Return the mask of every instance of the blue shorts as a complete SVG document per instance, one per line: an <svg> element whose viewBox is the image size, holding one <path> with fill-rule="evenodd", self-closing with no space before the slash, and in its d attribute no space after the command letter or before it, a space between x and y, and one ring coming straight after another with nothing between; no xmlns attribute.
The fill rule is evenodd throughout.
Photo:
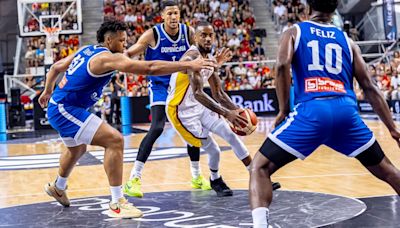
<svg viewBox="0 0 400 228"><path fill-rule="evenodd" d="M47 109L47 114L49 122L54 129L57 130L64 143L68 147L73 147L84 144L91 144L93 138L98 129L103 122L100 118L93 114L89 112L85 109L80 107L72 106L62 104L58 104L51 100Z"/></svg>
<svg viewBox="0 0 400 228"><path fill-rule="evenodd" d="M149 86L148 86L150 102L150 106L159 105L166 105L166 102L168 94L169 83L163 82L153 81L155 82L149 81Z"/></svg>
<svg viewBox="0 0 400 228"><path fill-rule="evenodd" d="M321 145L323 144L349 157L355 157L370 147L375 141L374 135L371 131L361 119L359 115L356 103L352 98L343 96L344 97L335 97L320 99L315 99L298 104L285 120L275 129L268 135L269 139L286 151L301 159L305 159L308 156Z"/></svg>

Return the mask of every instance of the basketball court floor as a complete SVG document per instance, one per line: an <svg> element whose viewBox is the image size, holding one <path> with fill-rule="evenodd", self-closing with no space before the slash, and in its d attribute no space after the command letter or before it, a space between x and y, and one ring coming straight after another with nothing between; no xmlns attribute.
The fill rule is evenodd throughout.
<svg viewBox="0 0 400 228"><path fill-rule="evenodd" d="M109 197L109 189L106 176L102 165L103 151L98 147L88 147L89 152L84 155L70 177L68 193L71 200L71 208L62 208L43 192L44 184L56 178L59 153L65 149L62 143L53 132L9 134L7 144L0 144L0 226L9 227L188 227L251 227L251 216L247 193L249 174L240 161L236 158L228 144L216 136L217 141L222 149L220 171L227 184L235 191L233 197L217 198L214 191L205 191L191 190L189 182L191 178L189 164L185 145L168 124L163 134L156 143L154 150L145 166L142 182L145 194L143 199L128 198L145 213L142 219L122 220L108 218L104 213L108 207ZM274 201L271 207L271 222L273 227L400 227L400 199L389 186L373 177L355 159L351 159L322 146L317 151L304 161L296 161L285 167L273 175L273 180L281 182L282 188L274 193ZM374 132L386 154L396 166L400 168L400 150L382 123L376 120L364 120ZM128 178L141 141L149 125L135 125L136 133L125 137L124 170L124 181ZM260 119L256 132L249 136L242 138L252 155L256 152L272 128L273 117L264 117ZM203 174L208 177L207 155L202 151L201 164Z"/></svg>

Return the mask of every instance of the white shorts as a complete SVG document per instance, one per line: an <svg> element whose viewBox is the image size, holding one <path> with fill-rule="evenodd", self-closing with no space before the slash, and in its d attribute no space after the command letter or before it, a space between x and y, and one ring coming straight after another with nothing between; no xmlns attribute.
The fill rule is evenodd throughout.
<svg viewBox="0 0 400 228"><path fill-rule="evenodd" d="M182 137L184 141L193 146L200 147L202 146L202 140L207 139L209 135L210 130L213 126L221 121L226 121L216 113L206 108L202 109L201 112L194 112L190 110L181 111L175 112L169 111L167 105L167 116L170 122L179 135Z"/></svg>

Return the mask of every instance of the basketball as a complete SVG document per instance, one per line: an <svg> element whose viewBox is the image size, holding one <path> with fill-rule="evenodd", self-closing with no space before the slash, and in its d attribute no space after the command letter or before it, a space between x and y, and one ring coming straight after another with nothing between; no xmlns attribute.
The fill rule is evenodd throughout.
<svg viewBox="0 0 400 228"><path fill-rule="evenodd" d="M240 114L242 116L246 118L247 120L247 125L240 128L236 127L231 124L230 125L231 128L233 132L240 136L245 136L249 135L254 132L257 126L258 120L256 115L252 110L248 109L244 109Z"/></svg>

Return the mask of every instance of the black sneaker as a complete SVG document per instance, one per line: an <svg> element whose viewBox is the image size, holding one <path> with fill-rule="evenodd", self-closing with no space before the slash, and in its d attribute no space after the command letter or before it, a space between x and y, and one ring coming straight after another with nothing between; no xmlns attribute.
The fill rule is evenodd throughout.
<svg viewBox="0 0 400 228"><path fill-rule="evenodd" d="M229 188L223 180L221 176L220 178L217 179L212 181L210 178L210 182L212 189L216 191L218 197L232 196L233 194L232 190Z"/></svg>
<svg viewBox="0 0 400 228"><path fill-rule="evenodd" d="M281 186L279 182L272 182L272 187L273 191L278 189L282 187Z"/></svg>

